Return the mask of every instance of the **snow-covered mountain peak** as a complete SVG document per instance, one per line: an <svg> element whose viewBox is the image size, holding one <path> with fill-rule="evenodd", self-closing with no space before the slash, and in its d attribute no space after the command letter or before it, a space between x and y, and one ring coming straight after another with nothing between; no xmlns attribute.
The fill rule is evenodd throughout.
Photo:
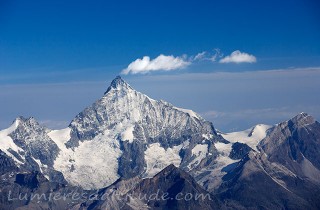
<svg viewBox="0 0 320 210"><path fill-rule="evenodd" d="M249 131L248 137L255 136L259 137L257 138L261 138L265 137L266 131L271 127L268 125L262 124L258 124L252 127L250 133Z"/></svg>
<svg viewBox="0 0 320 210"><path fill-rule="evenodd" d="M302 112L291 119L290 118L289 123L290 121L297 126L305 126L311 124L313 124L316 120L310 115L306 113Z"/></svg>
<svg viewBox="0 0 320 210"><path fill-rule="evenodd" d="M34 117L30 117L26 118L22 116L20 116L16 118L14 122L17 125L23 125L23 124L31 126L39 126L39 124L35 118Z"/></svg>
<svg viewBox="0 0 320 210"><path fill-rule="evenodd" d="M76 116L69 126L72 130L71 136L76 142L79 140L90 140L99 134L104 133L108 133L114 135L112 138L118 139L116 135L120 134L120 137L131 137L128 139L131 143L133 136L133 129L136 125L140 128L146 129L145 133L149 137L154 138L158 136L167 129L170 129L177 126L182 130L186 128L183 126L191 126L194 128L199 126L202 127L202 124L209 124L197 114L190 110L178 108L165 101L156 101L141 93L135 90L119 76L112 81L110 86L104 96ZM78 146L77 142L76 144L71 144L70 147ZM177 119L181 119L183 123L179 123ZM150 126L150 130L146 128ZM211 128L207 127L211 132Z"/></svg>
<svg viewBox="0 0 320 210"><path fill-rule="evenodd" d="M256 150L256 146L258 145L261 140L265 138L267 134L269 129L273 127L274 126L262 124L258 124L258 125L252 127L246 130L242 131L235 132L222 134L223 137L227 140L233 143L238 142L246 144L252 148L252 149Z"/></svg>
<svg viewBox="0 0 320 210"><path fill-rule="evenodd" d="M144 176L151 176L158 172L168 165L172 163L178 166L182 165L189 170L199 165L202 160L206 158L208 153L213 154L215 149L213 143L217 135L211 122L206 121L197 114L190 110L178 108L164 101L158 101L150 98L146 95L135 90L120 77L116 77L112 82L106 93L94 103L78 114L72 121L67 129L50 133L49 135L62 151L55 162L54 167L57 171L61 171L68 182L77 185L82 185L86 188L99 188L110 184L120 177L129 178L139 175ZM92 174L88 182L88 174ZM196 152L190 152L194 147ZM84 176L81 181L78 176ZM93 159L96 164L91 164ZM88 155L92 158L87 160ZM203 135L207 137L204 141Z"/></svg>
<svg viewBox="0 0 320 210"><path fill-rule="evenodd" d="M35 130L44 130L42 131L48 130L47 128L40 125L34 117L30 117L26 118L22 116L20 116L16 118L11 125L9 130L12 131L9 133L15 132L13 131L18 132L22 130L28 130L26 131Z"/></svg>
<svg viewBox="0 0 320 210"><path fill-rule="evenodd" d="M15 125L16 129L15 130L16 133L20 133L23 135L26 133L36 133L34 134L41 133L45 133L51 131L48 128L40 124L34 117L30 117L26 118L22 116L19 116L14 120L13 125Z"/></svg>
<svg viewBox="0 0 320 210"><path fill-rule="evenodd" d="M106 92L104 93L107 94L112 90L133 90L131 86L119 76L117 76L111 83Z"/></svg>

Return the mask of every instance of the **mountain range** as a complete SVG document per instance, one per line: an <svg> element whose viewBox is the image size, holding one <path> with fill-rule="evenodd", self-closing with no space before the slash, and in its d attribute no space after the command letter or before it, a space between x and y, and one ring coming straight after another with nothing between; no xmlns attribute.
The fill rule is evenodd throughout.
<svg viewBox="0 0 320 210"><path fill-rule="evenodd" d="M0 209L320 209L320 123L307 113L301 113L286 121L275 125L260 124L244 131L229 133L222 133L215 128L213 124L191 110L180 108L162 100L157 101L135 90L118 75L111 83L102 97L79 113L65 129L52 130L41 125L33 118L17 117L9 128L0 131Z"/></svg>

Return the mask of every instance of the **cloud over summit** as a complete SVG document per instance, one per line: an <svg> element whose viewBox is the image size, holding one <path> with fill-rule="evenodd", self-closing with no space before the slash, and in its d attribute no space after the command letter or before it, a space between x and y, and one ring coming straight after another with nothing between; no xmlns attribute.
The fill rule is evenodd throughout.
<svg viewBox="0 0 320 210"><path fill-rule="evenodd" d="M153 71L160 71L158 70L170 71L179 69L184 68L190 65L192 63L191 62L187 60L187 58L183 56L179 56L175 57L172 55L167 56L162 54L159 55L159 56L153 59L152 60L149 56L145 56L141 59L139 58L129 64L127 68L123 70L122 71L121 73L126 75L130 73L132 74L136 74L140 73L142 74Z"/></svg>
<svg viewBox="0 0 320 210"><path fill-rule="evenodd" d="M150 72L159 71L171 71L181 69L189 66L194 63L204 62L208 61L214 63L218 62L223 64L224 63L256 63L256 57L247 53L237 50L233 52L229 55L224 57L219 48L217 48L212 51L204 51L192 56L183 55L181 56L166 55L162 54L153 59L150 58L150 56L145 56L137 59L130 63L126 68L121 71L121 74L127 75L128 74L145 74Z"/></svg>

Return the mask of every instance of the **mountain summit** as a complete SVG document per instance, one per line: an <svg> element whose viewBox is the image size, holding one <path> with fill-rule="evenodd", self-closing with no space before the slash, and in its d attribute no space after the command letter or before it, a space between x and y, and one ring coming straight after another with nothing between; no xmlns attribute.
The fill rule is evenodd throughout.
<svg viewBox="0 0 320 210"><path fill-rule="evenodd" d="M106 185L110 184L120 177L127 178L138 176L152 176L169 164L173 163L177 166L183 165L190 170L200 164L201 159L205 159L207 154L214 154L212 142L216 134L213 125L192 111L175 107L167 102L154 100L143 94L135 90L120 77L116 77L112 82L106 93L101 98L81 112L73 119L69 127L70 131L70 136L65 143L66 147L61 148L65 152L58 157L57 169L65 175L66 179L75 184L80 184L94 182L90 188L102 187ZM85 174L91 179L81 180L77 177L81 174ZM83 161L82 157L86 157L91 156L93 160ZM202 149L197 153L192 153L194 147ZM65 167L64 161L70 162L70 167ZM204 141L203 135L211 137ZM91 174L92 169L97 173ZM91 151L96 151L93 155ZM97 163L92 165L92 161ZM198 157L200 153L202 157Z"/></svg>
<svg viewBox="0 0 320 210"><path fill-rule="evenodd" d="M167 102L154 100L135 90L119 76L113 80L105 93L102 97L79 113L71 122L68 127L60 130L50 130L39 125L33 118L27 119L20 119L18 125L13 125L12 129L2 134L12 141L9 145L1 148L19 164L33 170L41 171L50 179L64 181L72 185L80 186L86 189L96 189L108 186L120 178L145 177L151 177L167 166L171 164L189 171L209 165L218 154L214 145L222 137L218 137L212 124L191 110L178 108Z"/></svg>
<svg viewBox="0 0 320 210"><path fill-rule="evenodd" d="M0 209L12 209L26 204L21 203L5 201L12 189L16 192L52 192L56 190L60 192L76 189L85 190L99 190L97 197L107 194L107 202L87 202L84 197L78 209L98 209L102 206L125 205L128 201L123 197L119 200L113 200L116 190L123 196L130 195L130 208L160 208L172 207L176 209L197 208L209 209L227 206L234 209L248 208L257 209L319 209L320 175L320 124L308 114L302 113L287 121L271 126L261 124L245 131L219 135L212 124L191 110L179 108L162 100L157 101L135 90L120 77L116 77L111 83L104 95L77 115L65 129L51 130L41 125L33 118L18 117L9 128L0 131ZM195 200L188 202L171 200L160 202L138 201L135 193L154 194L158 189L169 192L174 197L183 193L210 193L215 194L213 202L201 203ZM68 204L74 206L73 202L55 203L27 202L30 208L39 205L39 209L66 209Z"/></svg>
<svg viewBox="0 0 320 210"><path fill-rule="evenodd" d="M121 78L121 76L117 76L111 83L106 92L104 93L106 94L112 89L117 89L121 88L132 89L130 85Z"/></svg>

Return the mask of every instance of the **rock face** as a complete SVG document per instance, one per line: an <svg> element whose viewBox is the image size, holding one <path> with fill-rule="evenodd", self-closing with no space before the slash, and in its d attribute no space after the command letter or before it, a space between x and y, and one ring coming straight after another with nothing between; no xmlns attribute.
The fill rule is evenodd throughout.
<svg viewBox="0 0 320 210"><path fill-rule="evenodd" d="M320 209L320 198L319 194L320 190L320 172L318 164L319 159L320 124L307 114L301 113L295 117L274 127L270 133L260 142L258 146L259 152L252 151L243 158L234 169L228 172L223 178L223 182L219 188L215 192L219 194L221 199L228 201L237 201L242 205L248 208L277 209Z"/></svg>
<svg viewBox="0 0 320 210"><path fill-rule="evenodd" d="M8 172L15 172L19 170L19 169L16 164L13 160L12 158L11 158L2 151L0 149L0 175L2 175Z"/></svg>
<svg viewBox="0 0 320 210"><path fill-rule="evenodd" d="M32 172L19 172L16 174L8 173L1 176L0 189L0 209L11 210L17 209L24 210L58 209L68 209L72 207L77 203L82 202L89 198L89 195L94 192L87 192L80 188L74 187L65 186L65 185L50 181L49 181L39 172L36 171ZM76 193L79 195L88 195L81 197L75 197Z"/></svg>
<svg viewBox="0 0 320 210"><path fill-rule="evenodd" d="M309 201L302 198L293 192L291 190L284 181L287 180L293 181L294 180L298 181L296 188L303 187L303 181L299 179L299 181L292 177L293 176L288 170L277 165L274 165L267 161L262 157L252 152L242 160L236 168L223 177L224 182L216 191L219 195L220 199L227 203L236 201L242 205L247 209L253 208L254 209L316 209L315 206L310 205Z"/></svg>
<svg viewBox="0 0 320 210"><path fill-rule="evenodd" d="M244 157L251 151L253 150L246 144L241 143L237 142L236 142L232 145L232 149L229 155L230 158L234 160L242 159Z"/></svg>
<svg viewBox="0 0 320 210"><path fill-rule="evenodd" d="M260 143L259 147L264 153L268 155L268 160L272 162L276 162L283 165L296 174L301 177L305 177L320 182L320 176L319 172L320 168L320 123L316 121L313 117L305 113L301 113L295 117L285 122L281 123Z"/></svg>
<svg viewBox="0 0 320 210"><path fill-rule="evenodd" d="M141 180L137 180L121 181L112 186L102 191L97 197L97 201L83 203L81 209L169 209L179 209L183 210L188 209L202 209L206 210L215 209L225 209L225 206L217 200L214 196L207 192L188 174L180 169L177 168L173 165L169 165L159 173L152 178L149 178Z"/></svg>

